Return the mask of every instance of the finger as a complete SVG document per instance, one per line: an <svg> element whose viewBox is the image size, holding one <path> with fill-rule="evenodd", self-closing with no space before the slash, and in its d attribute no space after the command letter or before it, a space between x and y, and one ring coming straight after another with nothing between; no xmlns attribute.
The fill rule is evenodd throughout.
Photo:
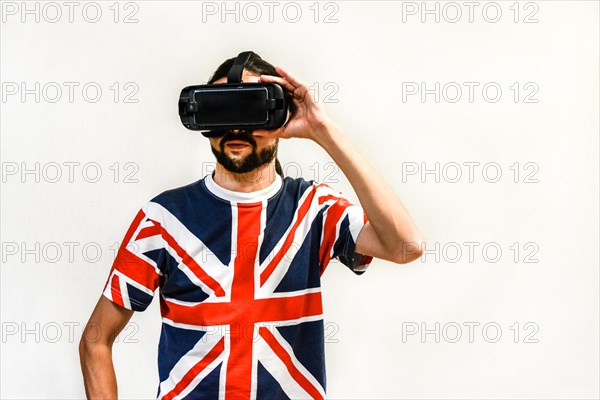
<svg viewBox="0 0 600 400"><path fill-rule="evenodd" d="M272 75L263 74L259 76L259 80L272 80L281 79L283 78Z"/></svg>
<svg viewBox="0 0 600 400"><path fill-rule="evenodd" d="M280 84L285 87L285 89L289 91L293 98L300 100L304 100L307 94L308 90L307 86L293 87L291 83L280 77L273 76L267 75L261 75L259 81L266 82L275 82Z"/></svg>
<svg viewBox="0 0 600 400"><path fill-rule="evenodd" d="M281 67L277 66L278 67L275 67L278 73L279 73L289 82L296 88L305 84L286 70Z"/></svg>
<svg viewBox="0 0 600 400"><path fill-rule="evenodd" d="M292 92L296 89L294 87L291 83L280 77L273 76L269 75L261 75L260 77L260 81L263 82L273 82L277 83L281 85L289 91Z"/></svg>

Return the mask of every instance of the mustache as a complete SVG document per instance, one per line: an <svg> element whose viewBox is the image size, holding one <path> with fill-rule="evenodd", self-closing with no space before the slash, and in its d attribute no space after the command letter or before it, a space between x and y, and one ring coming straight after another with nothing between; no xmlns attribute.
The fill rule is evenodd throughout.
<svg viewBox="0 0 600 400"><path fill-rule="evenodd" d="M252 131L248 130L239 130L236 134L230 130L226 130L221 141L221 147L223 148L226 143L233 140L244 141L248 143L254 147L256 147L256 141L252 135Z"/></svg>

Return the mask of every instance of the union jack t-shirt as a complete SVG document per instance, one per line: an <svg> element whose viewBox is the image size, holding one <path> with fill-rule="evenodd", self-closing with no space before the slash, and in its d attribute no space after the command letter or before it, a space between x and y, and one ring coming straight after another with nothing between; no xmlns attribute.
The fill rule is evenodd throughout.
<svg viewBox="0 0 600 400"><path fill-rule="evenodd" d="M112 301L130 310L141 311L146 310L158 288L162 323L158 352L159 385L157 399L325 399L326 380L324 348L324 328L320 279L330 260L336 258L356 274L363 274L373 257L354 252L356 240L367 219L363 209L326 184L276 175L274 182L266 188L250 193L236 192L220 187L209 174L194 183L163 192L142 206L128 229L110 272L103 294Z"/></svg>

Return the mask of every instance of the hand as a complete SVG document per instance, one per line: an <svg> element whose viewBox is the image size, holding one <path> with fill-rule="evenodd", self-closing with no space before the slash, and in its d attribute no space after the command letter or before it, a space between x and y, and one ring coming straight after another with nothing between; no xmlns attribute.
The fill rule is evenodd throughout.
<svg viewBox="0 0 600 400"><path fill-rule="evenodd" d="M287 138L295 137L316 140L321 133L325 131L332 122L319 105L316 104L307 86L281 67L276 67L276 71L283 76L261 75L258 82L272 82L280 84L290 95L293 105L290 105L290 110L293 110L286 124L281 128L271 131L261 131L261 133L266 132L268 136L274 137Z"/></svg>

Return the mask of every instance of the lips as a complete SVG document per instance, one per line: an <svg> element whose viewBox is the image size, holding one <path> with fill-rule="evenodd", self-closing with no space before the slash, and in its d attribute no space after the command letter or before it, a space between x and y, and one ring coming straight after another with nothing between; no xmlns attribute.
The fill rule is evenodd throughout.
<svg viewBox="0 0 600 400"><path fill-rule="evenodd" d="M226 146L229 146L230 148L239 149L249 146L249 143L244 141L236 140L233 140L226 142Z"/></svg>

